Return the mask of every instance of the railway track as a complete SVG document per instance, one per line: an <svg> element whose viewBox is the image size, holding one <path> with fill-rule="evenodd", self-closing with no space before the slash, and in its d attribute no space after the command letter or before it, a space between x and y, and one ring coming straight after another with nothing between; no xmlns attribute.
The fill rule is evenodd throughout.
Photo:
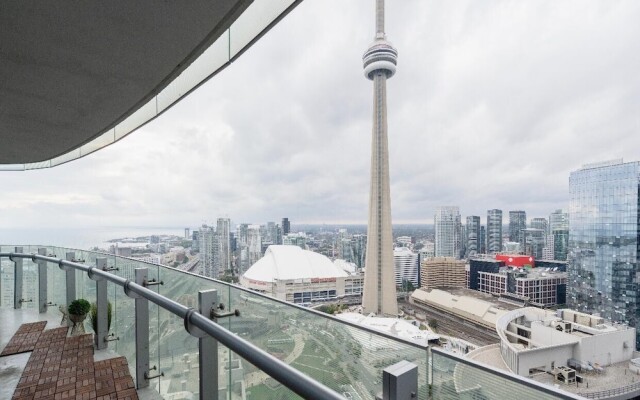
<svg viewBox="0 0 640 400"><path fill-rule="evenodd" d="M404 308L415 310L426 315L427 322L433 319L438 320L437 333L449 336L457 337L479 346L483 346L500 342L496 332L468 321L456 316L451 315L435 309L401 301L400 305Z"/></svg>

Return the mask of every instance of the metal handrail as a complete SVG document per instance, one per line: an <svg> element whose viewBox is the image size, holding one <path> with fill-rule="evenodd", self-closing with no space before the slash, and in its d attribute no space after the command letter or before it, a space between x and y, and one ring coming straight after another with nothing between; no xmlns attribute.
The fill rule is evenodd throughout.
<svg viewBox="0 0 640 400"><path fill-rule="evenodd" d="M102 278L144 298L183 319L185 323L190 324L200 329L248 361L297 394L306 399L337 399L344 400L343 396L285 363L200 314L196 312L188 312L192 309L185 306L131 281L94 267L71 261L42 255L10 252L11 253L0 253L0 258L7 257L12 260L16 258L30 259L34 261L39 260L73 268L84 272L91 276Z"/></svg>

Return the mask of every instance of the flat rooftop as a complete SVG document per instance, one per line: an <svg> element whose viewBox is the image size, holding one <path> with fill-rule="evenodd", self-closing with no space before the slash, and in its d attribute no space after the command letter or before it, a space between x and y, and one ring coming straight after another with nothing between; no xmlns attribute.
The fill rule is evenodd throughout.
<svg viewBox="0 0 640 400"><path fill-rule="evenodd" d="M540 383L560 389L565 391L583 396L588 393L592 394L608 390L620 388L638 383L638 376L628 370L629 362L628 361L605 366L603 373L591 372L575 372L584 379L583 383L567 385L561 382L555 381L553 376L549 373L541 373L531 376L530 378ZM473 352L468 354L468 357L474 360L488 365L498 369L510 372L501 355L499 345L491 345L477 349Z"/></svg>
<svg viewBox="0 0 640 400"><path fill-rule="evenodd" d="M469 297L491 303L492 306L505 310L510 311L522 308L521 306L501 301L500 301L498 297L487 293L481 292L475 290L463 288L448 288L438 288L441 290L446 291L456 296L464 296Z"/></svg>

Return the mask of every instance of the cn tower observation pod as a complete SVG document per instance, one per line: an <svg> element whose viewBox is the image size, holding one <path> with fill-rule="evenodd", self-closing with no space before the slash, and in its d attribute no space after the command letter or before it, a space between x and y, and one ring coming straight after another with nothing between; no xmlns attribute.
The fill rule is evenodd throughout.
<svg viewBox="0 0 640 400"><path fill-rule="evenodd" d="M26 170L53 167L87 155L119 140L159 115L231 63L303 0L197 0L186 3L180 2L127 1L115 0L106 2L8 2L3 4L0 14L0 129L0 171Z"/></svg>

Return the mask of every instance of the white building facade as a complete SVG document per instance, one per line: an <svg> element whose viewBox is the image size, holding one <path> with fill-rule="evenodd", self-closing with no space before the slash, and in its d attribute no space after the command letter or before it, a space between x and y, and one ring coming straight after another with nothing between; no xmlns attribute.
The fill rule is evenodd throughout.
<svg viewBox="0 0 640 400"><path fill-rule="evenodd" d="M419 254L412 251L406 247L399 247L394 249L395 280L396 286L399 287L406 287L406 282L410 282L414 288L418 288L419 276Z"/></svg>

